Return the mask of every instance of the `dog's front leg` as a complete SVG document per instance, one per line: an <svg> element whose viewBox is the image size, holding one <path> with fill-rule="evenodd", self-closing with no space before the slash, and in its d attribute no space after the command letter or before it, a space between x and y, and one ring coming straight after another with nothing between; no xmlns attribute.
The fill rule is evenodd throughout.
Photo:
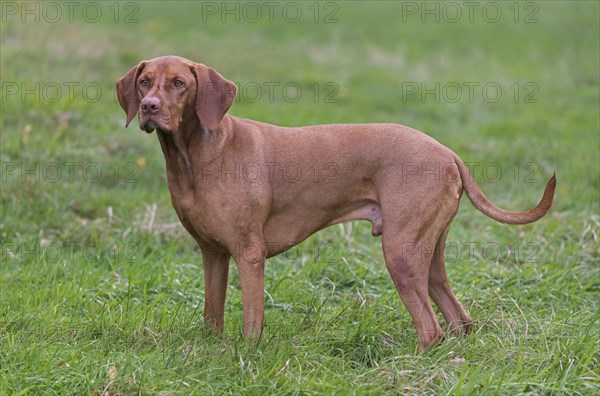
<svg viewBox="0 0 600 396"><path fill-rule="evenodd" d="M256 340L261 336L264 319L264 266L267 253L265 242L261 239L247 242L240 244L233 255L236 262L239 275L242 294L243 314L243 333L246 338L250 340Z"/></svg>
<svg viewBox="0 0 600 396"><path fill-rule="evenodd" d="M215 333L219 333L223 331L224 323L224 309L228 279L229 263L230 255L207 247L201 247L202 252L205 283L205 294L204 317L205 324L207 328Z"/></svg>

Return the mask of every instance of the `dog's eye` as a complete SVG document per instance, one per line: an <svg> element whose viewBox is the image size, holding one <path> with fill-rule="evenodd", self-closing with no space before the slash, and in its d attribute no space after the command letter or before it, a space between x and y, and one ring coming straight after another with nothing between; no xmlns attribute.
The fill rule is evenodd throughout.
<svg viewBox="0 0 600 396"><path fill-rule="evenodd" d="M179 87L183 85L184 84L183 81L179 80L175 80L174 85L175 87Z"/></svg>
<svg viewBox="0 0 600 396"><path fill-rule="evenodd" d="M149 85L148 84L148 80L144 79L140 81L140 85L145 86Z"/></svg>

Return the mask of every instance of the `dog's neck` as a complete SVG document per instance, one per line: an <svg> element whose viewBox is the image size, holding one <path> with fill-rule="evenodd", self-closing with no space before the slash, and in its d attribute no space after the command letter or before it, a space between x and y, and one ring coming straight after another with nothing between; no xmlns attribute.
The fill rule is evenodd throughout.
<svg viewBox="0 0 600 396"><path fill-rule="evenodd" d="M169 178L176 178L172 181L182 188L186 189L191 188L196 182L195 174L201 170L203 166L218 160L229 137L221 129L214 131L210 131L201 124L197 117L191 117L189 121L180 122L180 128L173 132L156 131L166 162L167 173ZM229 122L226 115L222 122ZM185 124L185 128L181 127Z"/></svg>

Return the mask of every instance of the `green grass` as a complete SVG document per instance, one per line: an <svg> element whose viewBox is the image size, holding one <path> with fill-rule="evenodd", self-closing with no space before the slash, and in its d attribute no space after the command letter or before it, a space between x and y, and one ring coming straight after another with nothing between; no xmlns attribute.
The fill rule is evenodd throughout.
<svg viewBox="0 0 600 396"><path fill-rule="evenodd" d="M0 393L9 395L222 394L595 394L600 390L600 274L598 256L600 166L598 2L520 2L520 23L514 23L510 3L501 3L504 17L498 23L487 23L478 12L472 24L464 16L458 23L436 22L404 14L401 2L339 2L336 23L322 23L328 3L320 3L319 23L313 23L312 2L299 3L305 18L290 24L277 12L273 22L226 22L202 14L202 4L141 2L136 13L137 23L122 23L130 3L120 3L119 23L114 23L109 3L100 3L105 16L91 24L79 12L72 23L64 17L57 23L22 21L3 8L1 28L1 194ZM474 175L488 196L500 206L519 210L531 207L541 194L546 179L556 170L558 181L555 205L549 215L533 225L515 227L497 224L476 211L465 198L450 232L447 268L452 287L475 321L474 334L461 338L449 337L437 347L418 356L415 331L384 266L379 240L371 237L369 224L327 228L284 255L268 260L266 272L266 333L257 345L247 345L241 337L241 297L237 273L232 263L224 337L207 335L202 325L203 288L202 265L198 249L178 223L166 187L163 158L156 137L142 134L134 123L129 129L111 88L115 81L138 62L161 54L176 54L210 65L238 84L298 83L304 93L297 103L289 103L277 89L273 101L244 96L230 109L233 115L284 125L347 122L397 122L420 129L456 151L465 162L479 162ZM504 94L496 103L484 100L478 88L473 101L407 97L403 101L405 83L438 83L498 83ZM537 5L536 23L522 23L527 4ZM524 101L526 82L535 83L537 104ZM481 170L491 164L503 174L494 184ZM82 88L87 84L102 90L98 101L89 100ZM324 103L327 82L335 83L335 103ZM68 84L78 84L72 97L66 93ZM519 101L509 88L518 82ZM21 96L23 87L41 94ZM315 83L319 83L319 100L314 101ZM57 98L53 83L65 89Z"/></svg>

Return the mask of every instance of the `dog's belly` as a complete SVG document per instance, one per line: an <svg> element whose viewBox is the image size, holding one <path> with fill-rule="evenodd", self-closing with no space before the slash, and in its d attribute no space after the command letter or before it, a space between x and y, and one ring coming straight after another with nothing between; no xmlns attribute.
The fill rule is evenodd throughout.
<svg viewBox="0 0 600 396"><path fill-rule="evenodd" d="M276 255L285 251L301 242L317 231L332 225L353 220L366 220L372 222L372 235L377 236L381 235L383 223L381 207L378 203L372 200L364 200L351 203L334 211L322 208L309 210L290 210L282 213L274 214L270 217L263 228L264 238L268 248L269 257Z"/></svg>
<svg viewBox="0 0 600 396"><path fill-rule="evenodd" d="M360 205L360 206L346 214L340 216L331 221L322 228L332 225L348 221L359 220L367 220L371 222L372 226L372 236L380 236L382 233L383 219L380 205L376 202L372 201L368 201L365 203Z"/></svg>

